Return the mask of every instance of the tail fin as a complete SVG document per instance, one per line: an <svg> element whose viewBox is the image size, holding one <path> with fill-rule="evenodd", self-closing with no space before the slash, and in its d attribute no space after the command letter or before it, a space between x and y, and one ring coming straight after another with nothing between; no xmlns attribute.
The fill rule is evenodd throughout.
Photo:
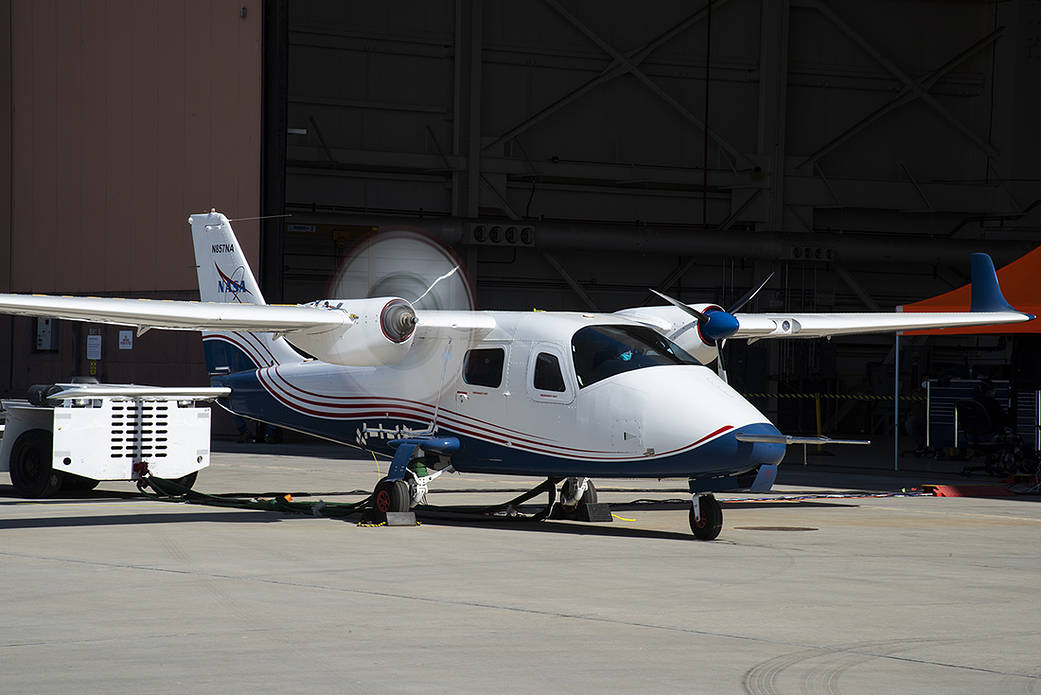
<svg viewBox="0 0 1041 695"><path fill-rule="evenodd" d="M993 262L989 255L982 253L974 253L971 257L971 300L970 311L985 312L1018 311L1005 300L1000 287Z"/></svg>
<svg viewBox="0 0 1041 695"><path fill-rule="evenodd" d="M212 210L208 213L191 215L189 219L192 229L201 301L223 303L266 304L261 291L235 235L230 222L225 215ZM303 357L282 338L273 334L238 331L234 332L203 332L205 355L208 372L213 375L256 369L282 363L303 361Z"/></svg>

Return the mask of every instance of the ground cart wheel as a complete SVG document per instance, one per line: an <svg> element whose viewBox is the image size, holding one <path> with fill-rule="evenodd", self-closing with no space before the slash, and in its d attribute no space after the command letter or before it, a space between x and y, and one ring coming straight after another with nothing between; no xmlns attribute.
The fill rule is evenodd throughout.
<svg viewBox="0 0 1041 695"><path fill-rule="evenodd" d="M45 430L35 429L22 433L12 447L10 459L10 474L13 486L25 497L38 498L52 496L61 489L63 473L53 469L51 465L52 453L52 434Z"/></svg>
<svg viewBox="0 0 1041 695"><path fill-rule="evenodd" d="M373 506L378 513L383 514L390 512L408 512L410 503L410 494L408 485L403 480L391 481L384 478L377 483L373 495Z"/></svg>
<svg viewBox="0 0 1041 695"><path fill-rule="evenodd" d="M701 520L696 520L693 506L689 513L689 523L694 536L700 540L713 540L718 537L722 528L723 516L721 505L713 495L701 495L699 501Z"/></svg>

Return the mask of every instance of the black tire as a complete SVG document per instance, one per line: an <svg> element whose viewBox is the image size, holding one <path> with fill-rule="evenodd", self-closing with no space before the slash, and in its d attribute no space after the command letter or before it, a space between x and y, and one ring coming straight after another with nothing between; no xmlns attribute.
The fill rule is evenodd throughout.
<svg viewBox="0 0 1041 695"><path fill-rule="evenodd" d="M721 505L712 494L700 495L700 507L701 521L696 521L693 506L689 513L689 521L691 529L695 537L700 540L711 541L718 537L721 531L723 522L723 515Z"/></svg>
<svg viewBox="0 0 1041 695"><path fill-rule="evenodd" d="M568 505L558 502L555 506L552 514L552 518L565 520L574 519L579 509L582 504L596 504L598 499L596 488L592 480L587 483L586 490L574 504ZM561 486L560 495L561 500L572 498L580 484L578 477L567 477Z"/></svg>
<svg viewBox="0 0 1041 695"><path fill-rule="evenodd" d="M11 450L10 463L10 475L13 486L26 498L40 498L52 496L60 490L62 485L63 473L51 467L52 445L52 434L47 430L34 429L22 433L15 442Z"/></svg>
<svg viewBox="0 0 1041 695"><path fill-rule="evenodd" d="M383 477L377 484L374 490L372 501L373 507L379 515L384 515L388 512L408 512L410 507L411 497L408 484L404 480L390 481Z"/></svg>
<svg viewBox="0 0 1041 695"><path fill-rule="evenodd" d="M62 492L85 492L93 490L99 485L100 481L93 479L69 473L63 473L63 479L61 485Z"/></svg>
<svg viewBox="0 0 1041 695"><path fill-rule="evenodd" d="M592 480L588 480L586 489L582 495L575 503L575 507L582 504L595 504L598 500L597 490ZM568 477L563 483L561 489L561 498L572 498L580 483L578 477Z"/></svg>

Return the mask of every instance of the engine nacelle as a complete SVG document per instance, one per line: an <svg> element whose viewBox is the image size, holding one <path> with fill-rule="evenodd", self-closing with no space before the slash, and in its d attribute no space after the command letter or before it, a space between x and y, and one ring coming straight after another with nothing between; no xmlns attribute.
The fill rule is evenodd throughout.
<svg viewBox="0 0 1041 695"><path fill-rule="evenodd" d="M684 336L680 335L680 340L672 340L702 364L707 365L711 364L718 356L718 347L714 345L708 345L701 341L696 336L692 339L683 340Z"/></svg>
<svg viewBox="0 0 1041 695"><path fill-rule="evenodd" d="M364 299L332 299L313 302L308 305L333 311L342 311L351 323L346 327L292 331L286 334L286 339L293 345L322 361L345 366L375 366L395 364L408 354L414 337L417 320L414 308L408 301L394 296Z"/></svg>
<svg viewBox="0 0 1041 695"><path fill-rule="evenodd" d="M640 322L652 325L700 362L706 365L710 364L718 357L718 344L702 336L700 328L690 315L673 306L655 306L626 309L615 313ZM690 306L704 313L722 310L717 304L690 304ZM676 335L672 335L685 326L690 327Z"/></svg>

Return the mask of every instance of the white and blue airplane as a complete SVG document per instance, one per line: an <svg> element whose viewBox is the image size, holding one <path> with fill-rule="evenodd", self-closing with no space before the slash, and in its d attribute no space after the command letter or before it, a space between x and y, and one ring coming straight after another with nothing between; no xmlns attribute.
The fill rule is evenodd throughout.
<svg viewBox="0 0 1041 695"><path fill-rule="evenodd" d="M1015 310L1003 299L991 258L982 253L971 256L972 303L970 312L924 313L739 313L761 285L726 311L714 304L685 304L662 295L668 304L604 313L425 310L401 296L337 298L290 306L266 304L227 217L215 211L191 216L201 302L0 294L0 312L161 329L202 331L211 385L231 389L218 403L237 415L394 457L387 475L375 487L373 502L379 512L406 511L423 500L431 481L446 470L546 477L553 495L560 484L560 506L566 511L597 500L592 477L687 478L691 495L690 524L695 537L711 541L721 532L722 511L712 492L770 489L788 444L836 442L827 438L786 436L726 382L719 354L725 340L818 337L914 329L1024 322L1034 317ZM718 372L706 367L717 360Z"/></svg>

